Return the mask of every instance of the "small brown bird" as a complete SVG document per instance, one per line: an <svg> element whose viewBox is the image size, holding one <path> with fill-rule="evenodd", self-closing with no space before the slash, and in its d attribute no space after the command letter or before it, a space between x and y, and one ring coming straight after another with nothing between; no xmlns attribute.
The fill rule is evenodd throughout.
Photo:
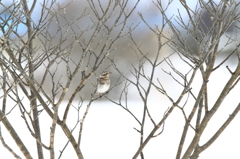
<svg viewBox="0 0 240 159"><path fill-rule="evenodd" d="M96 93L98 94L102 94L106 92L106 90L107 92L110 86L110 81L109 74L110 76L111 72L103 72L99 78L98 77L97 83L98 81Z"/></svg>

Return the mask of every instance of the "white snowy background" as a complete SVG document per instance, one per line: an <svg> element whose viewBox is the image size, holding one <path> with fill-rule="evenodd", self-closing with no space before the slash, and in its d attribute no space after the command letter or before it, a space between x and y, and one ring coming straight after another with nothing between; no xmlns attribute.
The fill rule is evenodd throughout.
<svg viewBox="0 0 240 159"><path fill-rule="evenodd" d="M139 128L138 123L126 112L120 107L106 100L107 101L97 101L92 104L84 125L82 140L81 149L85 159L128 159L132 158L138 148L140 140L140 134L132 128ZM162 158L167 159L171 159L175 158L184 124L184 120L179 109L175 109L173 113L166 121L164 131L161 135L151 140L143 150L146 159L157 159ZM235 159L240 158L240 153L239 149L240 145L240 128L239 124L240 120L240 114L233 121L217 140L207 150L200 154L199 159L205 159L214 158L223 159L228 158ZM229 98L226 99L214 118L209 124L201 139L203 143L208 140L228 117L239 102L240 96L240 87L239 85L229 94ZM228 65L231 70L235 69L234 63L226 63L223 67L213 74L209 82L210 98L210 104L214 103L221 91L224 83L228 80L230 76L225 66ZM149 103L151 112L153 116L159 119L162 117L164 112L171 104L157 92L152 91ZM128 104L129 108L136 116L141 117L143 105L140 100L136 100L135 95L137 93L134 88L130 87L129 92L129 99ZM28 131L18 131L18 134L24 142L34 158L37 158L36 151L35 142ZM43 143L49 145L49 133L51 124L48 115L43 112L40 116L40 120L45 121L41 126ZM24 120L21 120L17 108L7 117L16 130L22 129L25 125ZM56 157L67 141L66 137L58 126L56 140ZM177 97L179 91L177 84L172 81L169 83L167 77L159 77L173 95ZM18 155L22 155L11 138L1 123L2 134L5 140ZM149 12L149 7L151 2L147 0L143 0L138 7L143 14ZM75 154L70 144L63 154L63 159L68 158L76 158ZM14 158L0 143L0 158L7 159ZM174 56L171 61L175 64L175 67L181 70L187 70L189 69ZM73 129L77 115L75 110L71 109L72 116L69 116L68 121ZM197 91L200 86L201 77L199 81L195 81L192 86L193 91ZM146 125L145 138L152 128L151 122L147 121ZM197 4L195 0L188 0L187 3L193 7ZM172 14L177 14L177 9L169 9L169 17ZM45 151L44 157L49 159L49 152ZM189 142L194 131L189 134L187 142ZM178 2L174 1L172 6L180 6ZM84 110L87 104L87 100L81 109ZM133 96L135 100L130 100ZM229 107L234 108L229 110ZM14 105L10 103L8 105Z"/></svg>

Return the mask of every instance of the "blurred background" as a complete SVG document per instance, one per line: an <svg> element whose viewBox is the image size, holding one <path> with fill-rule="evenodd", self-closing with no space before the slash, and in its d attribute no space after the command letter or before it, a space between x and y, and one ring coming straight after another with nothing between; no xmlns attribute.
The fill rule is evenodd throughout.
<svg viewBox="0 0 240 159"><path fill-rule="evenodd" d="M104 101L97 101L92 104L90 112L84 128L83 147L84 156L89 159L99 158L110 159L130 159L138 147L139 141L139 135L132 127L140 128L134 119L122 109L110 102ZM150 27L161 26L162 22L162 18L157 8L151 0L140 0L139 4L127 22L127 26L133 26L138 25L132 32L133 37L143 52L148 53L148 57L154 59L156 54L158 45L156 36L140 18L138 14L140 11ZM184 120L180 111L177 109L167 122L165 129L163 134L152 141L150 145L145 148L147 158L156 159L155 157L160 153L167 158L174 158L178 143L184 123ZM239 151L235 150L240 146L237 138L232 139L231 136L239 136L239 116L221 139L208 150L201 155L202 158L233 158L239 156ZM126 77L132 78L131 71L133 66L137 66L139 61L134 50L135 46L129 38L124 38L115 45L120 44L109 58L116 60L116 64ZM95 91L96 80L102 72L106 70L111 72L112 87L117 83L120 76L118 72L112 66L110 61L106 60L87 84L83 91L79 92L79 96L85 100L83 104L83 111L91 94ZM83 13L86 7L91 11L86 0L58 0L54 4L67 5L64 12L69 19L77 17ZM171 103L162 100L162 96L158 91L153 89L151 95L149 102L149 108L153 116L160 119ZM157 68L155 77L160 78L162 83L169 91L173 98L178 96L182 88L161 70L171 71L167 64L163 64ZM214 103L222 88L221 82L226 82L229 77L229 72L224 68L217 72L210 83L211 97L209 100L210 104ZM232 93L232 98L225 101L225 106L220 110L220 114L210 123L210 130L217 129L232 111L228 106L239 101L239 90ZM141 119L143 105L135 87L130 86L128 90L130 99L129 106L132 111ZM172 17L173 23L180 13L182 18L186 23L189 20L186 12L178 0L173 0L172 4L166 13L169 18ZM235 29L231 26L226 32L226 36L221 38L221 44L224 48L221 52L221 58L225 57L236 48L236 43L232 43L226 46L227 40L227 36L234 34L239 41L239 37ZM50 123L49 118L46 114L42 113L40 117L44 122L41 126L45 128L42 134L44 143L48 143L49 131ZM177 68L184 73L189 72L189 67L176 56L172 56L172 61ZM106 95L112 99L117 99L125 84L119 84ZM15 120L19 114L13 114L18 111L13 111L9 118L19 131L25 124L23 120ZM202 17L204 24L200 23L199 29L207 30L211 19L207 13L203 13ZM176 25L182 32L182 36L187 38L188 42L194 53L196 43L190 38L177 22ZM159 60L162 60L175 51L166 46L161 51ZM40 15L42 0L38 0L37 5L32 18L37 22ZM72 129L77 119L77 113L75 109L71 109L69 114L73 114L69 120L70 125ZM92 22L87 18L75 22L83 30ZM62 131L56 135L62 139L56 142L61 143L61 147L56 148L56 151L61 149L67 141ZM197 5L197 0L185 0L192 10L200 9ZM199 91L201 79L199 75L193 85L193 91ZM72 55L72 59L78 60L81 54L80 50L77 46ZM59 63L58 76L59 78L66 69L65 63ZM44 67L40 67L35 74L36 78L41 79L43 75L43 71ZM25 36L26 32L24 25L20 25L17 30L21 35ZM73 81L77 84L72 86L70 92L73 92L79 82L81 74ZM226 63L230 68L234 68L236 62L233 58ZM30 137L23 131L18 133L26 142ZM52 82L46 82L43 87L50 93ZM75 155L70 145L70 153L64 153L64 158ZM48 31L54 35L56 31L55 25L51 25ZM203 140L208 140L209 134L212 135L214 131L209 131L203 136ZM164 35L171 38L171 31L166 27ZM147 62L144 67L146 73L151 70L151 66ZM87 40L92 33L91 29L82 37ZM6 0L2 0L1 3L8 5L16 1ZM129 0L129 8L132 8L137 0ZM224 145L237 145L227 151ZM39 46L43 45L37 39L34 45ZM108 0L100 0L103 6L107 4ZM147 125L146 134L148 134L152 127ZM35 141L32 139L28 147L31 148ZM5 12L0 15L6 17L10 14ZM61 80L66 81L66 78L63 73ZM101 47L97 47L94 51L101 51ZM166 5L167 1L163 0L161 4ZM54 43L58 43L58 37L56 37ZM152 124L148 120L146 125ZM74 39L68 39L69 43ZM98 41L97 39L94 45L97 45ZM214 2L218 3L221 1L217 0ZM74 34L72 31L67 34ZM29 0L30 5L33 0ZM0 11L5 9L0 7ZM67 104L63 102L63 107ZM45 156L49 156L48 151ZM116 36L113 32L112 37ZM64 25L64 19L61 19ZM222 60L219 58L218 63ZM74 104L78 104L77 100ZM191 131L190 138L193 133ZM120 81L124 80L121 77ZM13 36L12 38L18 38ZM8 155L12 157L10 153ZM105 98L100 99L105 100Z"/></svg>
<svg viewBox="0 0 240 159"><path fill-rule="evenodd" d="M162 18L158 9L155 5L156 1L152 1L144 0L140 2L127 22L127 26L133 26L138 25L132 32L133 37L140 48L150 59L154 59L157 52L158 44L157 37L140 18L138 14L140 12L150 27L154 28L162 25ZM131 74L130 70L133 70L132 65L137 66L139 61L133 49L135 47L132 41L127 37L116 42L117 49L108 57L116 62L117 66L122 72L126 76L130 78ZM80 97L87 100L90 98L90 94L95 91L97 79L104 70L112 72L111 76L112 86L122 81L122 79L119 80L120 75L111 65L111 61L106 60L104 62L92 78L88 81L87 85L79 94ZM55 2L56 6L60 5L67 6L64 10L67 19L72 19L82 14L87 8L91 17L93 14L87 1L83 0L74 1L68 0L60 0ZM184 22L189 21L187 13L178 0L174 0L166 12L168 18L172 17L172 21L175 22L175 19L179 18L179 13ZM235 49L236 43L232 43L225 46L228 40L226 37L222 37L221 43L224 47L221 53L223 57L227 57L228 53ZM209 15L203 12L202 17L203 22L199 24L199 29L207 32L211 22ZM193 51L196 50L196 44L192 38L187 34L186 30L183 30L177 22L175 27L179 27L179 30L182 31L182 36L186 38L189 42L189 46ZM123 88L123 85L118 85L107 95L113 99L118 99L120 92ZM90 22L88 17L76 21L76 25L83 30L89 26ZM161 50L159 60L161 60L174 52L168 46L164 46ZM40 16L41 6L42 0L39 0L33 14L33 19L36 23ZM62 82L66 81L66 75L62 74L62 70L66 70L66 63L60 63L57 73L60 73L55 77L61 77ZM193 10L198 10L200 6L197 5L197 0L186 0L188 6ZM81 57L80 46L76 46L72 54L72 59L76 59L76 61ZM35 74L36 78L40 80L43 75L44 66L41 66ZM77 84L73 84L69 92L73 92L77 85L82 74L78 74L77 78L73 81ZM17 31L21 33L23 36L26 35L26 29L24 25L19 25ZM234 27L230 27L226 32L226 36L236 34ZM155 77L160 77L164 81L169 79L163 79L167 76L161 71L161 67L159 67L159 76L157 73ZM56 25L51 25L47 30L54 35L56 32ZM93 30L89 30L83 35L82 39L88 39L93 32ZM44 89L50 92L52 83L50 82L45 82ZM14 2L10 0L2 0L1 2L7 6ZM128 4L131 9L136 2L136 0L131 0ZM167 27L164 31L165 36L170 37L169 31ZM107 5L108 0L100 0L103 6ZM102 48L100 47L93 48L95 52L100 52ZM99 39L94 40L93 46L99 44L100 36ZM35 45L38 47L42 45L37 39ZM146 71L151 67L146 63L145 67ZM62 19L63 28L65 23L64 19L59 18L61 23ZM5 12L1 15L7 17L9 13ZM168 1L162 1L161 3L166 6ZM58 38L57 35L54 42L52 43L58 43ZM134 92L137 90L132 90L132 97L134 100ZM70 44L74 40L70 38L68 40ZM68 30L68 34L74 34L74 33ZM28 4L32 4L32 0L29 0ZM116 37L114 33L109 36ZM111 18L108 23L111 24ZM126 28L124 31L129 32ZM237 35L235 38L240 39ZM221 1L216 1L214 2L218 3ZM3 6L0 10L4 10ZM116 33L119 31L117 27ZM231 62L234 66L234 61ZM50 80L52 79L48 78L46 79ZM13 36L12 38L17 38Z"/></svg>

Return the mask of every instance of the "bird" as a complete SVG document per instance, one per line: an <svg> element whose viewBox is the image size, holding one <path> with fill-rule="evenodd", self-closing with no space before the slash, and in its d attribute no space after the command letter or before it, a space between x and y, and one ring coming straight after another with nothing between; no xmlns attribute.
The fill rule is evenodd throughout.
<svg viewBox="0 0 240 159"><path fill-rule="evenodd" d="M103 72L97 80L97 88L96 93L98 94L102 94L108 91L108 90L110 86L110 80L109 75L112 73L110 72Z"/></svg>

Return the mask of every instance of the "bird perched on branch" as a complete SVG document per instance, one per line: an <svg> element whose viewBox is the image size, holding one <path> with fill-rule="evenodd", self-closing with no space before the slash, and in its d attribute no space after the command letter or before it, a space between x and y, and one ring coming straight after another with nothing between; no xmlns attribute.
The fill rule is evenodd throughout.
<svg viewBox="0 0 240 159"><path fill-rule="evenodd" d="M111 72L103 72L99 78L97 79L98 85L97 83L97 88L96 93L98 94L102 94L108 91L108 90L110 86L110 81L109 74L110 76Z"/></svg>

